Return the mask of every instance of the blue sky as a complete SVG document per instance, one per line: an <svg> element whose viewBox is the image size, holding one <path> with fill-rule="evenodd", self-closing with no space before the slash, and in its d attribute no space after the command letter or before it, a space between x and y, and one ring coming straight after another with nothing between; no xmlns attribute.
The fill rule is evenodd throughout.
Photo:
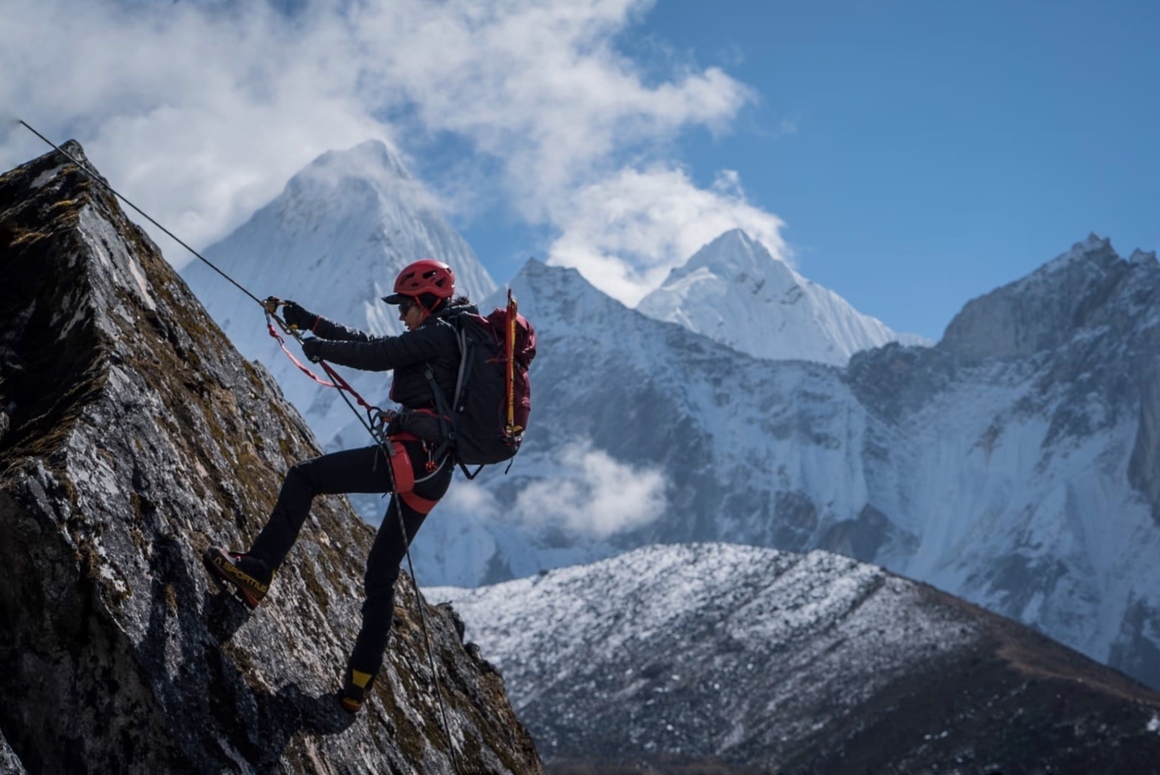
<svg viewBox="0 0 1160 775"><path fill-rule="evenodd" d="M1110 239L1125 258L1133 249L1160 250L1160 2L753 2L721 0L713 3L660 2L619 40L622 48L643 64L687 60L720 67L758 93L722 137L694 128L680 138L681 156L703 185L721 168L738 170L749 201L785 220L784 236L799 271L896 329L937 339L966 301L1027 274L1093 232ZM505 246L505 235L467 228L475 244Z"/></svg>
<svg viewBox="0 0 1160 775"><path fill-rule="evenodd" d="M1160 3L925 1L766 2L667 0L362 0L270 0L270 4L201 0L8 0L0 10L0 106L6 119L23 118L55 138L76 137L113 184L197 247L218 240L281 190L288 177L324 151L379 137L403 153L413 171L443 199L450 217L501 283L529 256L580 269L595 285L631 305L703 244L730 227L743 227L804 274L895 329L936 339L965 302L1031 271L1094 231L1123 253L1160 248L1160 153L1153 138L1160 123ZM0 166L7 168L44 150L8 122L0 133ZM189 259L162 244L175 265Z"/></svg>

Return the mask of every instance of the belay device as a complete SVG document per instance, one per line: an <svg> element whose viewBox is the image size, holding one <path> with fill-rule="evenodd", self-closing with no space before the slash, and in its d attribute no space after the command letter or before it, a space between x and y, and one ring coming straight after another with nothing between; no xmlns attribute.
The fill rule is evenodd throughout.
<svg viewBox="0 0 1160 775"><path fill-rule="evenodd" d="M465 474L472 480L483 466L512 459L519 450L530 413L530 384L528 369L535 355L536 339L534 328L518 311L516 300L509 288L506 308L497 308L486 317L470 314L459 315L454 322L458 334L461 359L453 401L448 403L429 368L426 375L432 387L445 438ZM473 474L466 466L479 466Z"/></svg>

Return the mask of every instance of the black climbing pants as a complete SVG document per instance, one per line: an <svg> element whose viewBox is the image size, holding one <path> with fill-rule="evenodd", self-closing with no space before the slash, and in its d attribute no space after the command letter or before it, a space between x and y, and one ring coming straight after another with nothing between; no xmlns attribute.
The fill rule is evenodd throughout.
<svg viewBox="0 0 1160 775"><path fill-rule="evenodd" d="M391 491L390 465L383 450L377 446L341 451L298 463L288 471L272 515L247 554L263 562L273 571L280 567L297 538L315 495L347 493L386 493ZM362 624L350 658L351 668L374 675L380 667L389 637L394 607L394 588L407 547L426 518L398 498L394 498L376 535L367 562L364 581L365 599L362 609ZM415 476L414 494L435 502L446 493L455 468L448 459L433 475L426 470L427 455L420 441L403 441L413 465Z"/></svg>

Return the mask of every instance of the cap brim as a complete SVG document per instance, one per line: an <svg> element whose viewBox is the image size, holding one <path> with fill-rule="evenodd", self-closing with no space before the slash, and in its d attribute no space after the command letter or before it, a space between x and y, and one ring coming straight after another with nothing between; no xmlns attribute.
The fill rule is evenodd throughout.
<svg viewBox="0 0 1160 775"><path fill-rule="evenodd" d="M402 301L410 299L407 296L395 293L381 298L383 301L389 304L396 305L400 304Z"/></svg>

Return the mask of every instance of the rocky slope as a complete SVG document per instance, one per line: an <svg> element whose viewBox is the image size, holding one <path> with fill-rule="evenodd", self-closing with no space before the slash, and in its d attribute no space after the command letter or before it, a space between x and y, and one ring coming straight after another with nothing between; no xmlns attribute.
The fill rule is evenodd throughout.
<svg viewBox="0 0 1160 775"><path fill-rule="evenodd" d="M499 675L464 647L449 612L427 608L452 736L445 734L419 623L416 591L403 579L390 655L374 697L356 720L340 711L333 697L358 620L362 566L373 532L339 499L321 498L265 603L252 615L209 582L198 558L207 545L244 546L262 525L290 462L319 452L313 438L266 372L241 358L142 232L127 220L112 197L54 151L0 177L0 441L0 734L5 768L38 772L332 772L453 773L453 750L469 772L533 774L542 771L532 741L509 707Z"/></svg>
<svg viewBox="0 0 1160 775"><path fill-rule="evenodd" d="M553 772L625 772L630 764L648 763L651 772L906 773L1160 772L1160 695L1034 632L925 586L840 556L818 551L803 555L725 544L650 546L604 561L477 589L426 589L432 600L450 599L467 624L467 633L505 673L513 703L534 733Z"/></svg>

